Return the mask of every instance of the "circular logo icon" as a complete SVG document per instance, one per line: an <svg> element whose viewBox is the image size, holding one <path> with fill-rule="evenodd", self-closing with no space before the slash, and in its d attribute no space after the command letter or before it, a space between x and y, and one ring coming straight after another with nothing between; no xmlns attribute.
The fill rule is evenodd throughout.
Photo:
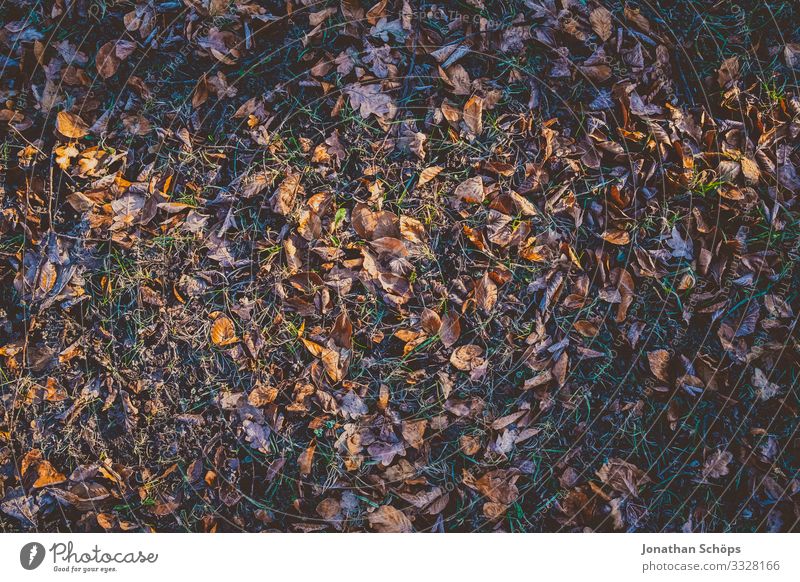
<svg viewBox="0 0 800 582"><path fill-rule="evenodd" d="M30 542L23 546L20 552L20 562L23 568L27 570L33 570L40 566L44 560L46 551L43 545L37 542Z"/></svg>

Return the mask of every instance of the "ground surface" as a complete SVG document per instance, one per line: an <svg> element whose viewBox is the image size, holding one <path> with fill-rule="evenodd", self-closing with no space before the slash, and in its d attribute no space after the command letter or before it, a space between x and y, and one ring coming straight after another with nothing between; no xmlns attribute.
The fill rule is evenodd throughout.
<svg viewBox="0 0 800 582"><path fill-rule="evenodd" d="M0 226L0 531L796 531L800 512L798 409L798 254L800 7L793 1L469 0L442 5L389 1L151 0L1 1L0 6L0 130L3 160Z"/></svg>

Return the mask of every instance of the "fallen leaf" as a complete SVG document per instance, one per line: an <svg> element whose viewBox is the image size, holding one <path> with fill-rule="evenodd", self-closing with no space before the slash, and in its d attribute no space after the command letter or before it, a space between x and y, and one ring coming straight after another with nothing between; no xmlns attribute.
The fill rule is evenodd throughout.
<svg viewBox="0 0 800 582"><path fill-rule="evenodd" d="M600 235L604 240L612 244L617 245L625 245L630 242L630 238L629 234L625 231L616 229L612 229L604 232Z"/></svg>
<svg viewBox="0 0 800 582"><path fill-rule="evenodd" d="M345 87L344 92L349 98L351 107L359 112L362 118L366 119L373 115L382 120L388 120L393 118L396 114L397 108L390 96L382 92L379 84L364 85L358 84L352 84Z"/></svg>
<svg viewBox="0 0 800 582"><path fill-rule="evenodd" d="M454 193L457 198L467 203L480 204L484 201L485 193L482 179L478 176L471 178L464 181L457 186Z"/></svg>
<svg viewBox="0 0 800 582"><path fill-rule="evenodd" d="M473 134L478 135L482 134L483 128L482 116L483 114L483 100L481 97L473 96L465 103L463 111L463 120L467 127Z"/></svg>
<svg viewBox="0 0 800 582"><path fill-rule="evenodd" d="M211 340L216 345L222 347L238 342L240 340L236 335L233 322L231 319L223 315L216 317L211 328Z"/></svg>
<svg viewBox="0 0 800 582"><path fill-rule="evenodd" d="M371 528L377 532L382 533L408 533L412 531L412 525L410 520L402 512L391 506L384 504L368 515L368 521Z"/></svg>
<svg viewBox="0 0 800 582"><path fill-rule="evenodd" d="M56 124L56 129L64 136L71 139L79 139L89 134L88 126L78 115L64 111L60 111L57 115Z"/></svg>
<svg viewBox="0 0 800 582"><path fill-rule="evenodd" d="M612 26L612 15L604 6L598 6L591 11L589 15L589 21L594 32L605 42L611 37L613 29Z"/></svg>
<svg viewBox="0 0 800 582"><path fill-rule="evenodd" d="M419 179L417 185L421 186L431 181L442 172L443 168L439 166L429 166L423 170L420 174Z"/></svg>
<svg viewBox="0 0 800 582"><path fill-rule="evenodd" d="M484 349L477 345L471 344L457 347L451 355L450 360L451 364L458 369L464 371L471 371L477 367L482 365L485 361L482 357Z"/></svg>
<svg viewBox="0 0 800 582"><path fill-rule="evenodd" d="M298 466L299 474L304 477L309 475L311 473L313 460L316 447L316 442L312 441L312 443L302 452L298 458Z"/></svg>
<svg viewBox="0 0 800 582"><path fill-rule="evenodd" d="M706 458L703 468L703 478L719 478L728 474L729 470L728 466L733 458L732 453L726 450L716 450Z"/></svg>
<svg viewBox="0 0 800 582"><path fill-rule="evenodd" d="M669 383L669 363L670 355L668 351L664 349L655 350L648 353L648 360L650 368L656 378L664 382Z"/></svg>
<svg viewBox="0 0 800 582"><path fill-rule="evenodd" d="M439 334L443 345L447 348L449 348L453 346L459 338L461 332L460 317L455 313L452 312L445 315L441 320L441 325L439 329Z"/></svg>
<svg viewBox="0 0 800 582"><path fill-rule="evenodd" d="M776 384L769 381L765 373L761 369L756 367L753 371L752 379L753 385L757 390L757 395L760 400L769 400L780 393L780 387Z"/></svg>

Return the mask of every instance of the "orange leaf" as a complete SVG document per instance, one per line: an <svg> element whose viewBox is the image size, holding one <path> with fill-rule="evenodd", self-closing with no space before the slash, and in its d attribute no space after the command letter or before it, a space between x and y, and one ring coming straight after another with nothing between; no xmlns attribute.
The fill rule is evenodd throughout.
<svg viewBox="0 0 800 582"><path fill-rule="evenodd" d="M233 323L231 319L224 315L217 318L212 325L211 330L211 339L214 344L218 346L226 346L238 342L239 339L236 335Z"/></svg>
<svg viewBox="0 0 800 582"><path fill-rule="evenodd" d="M616 229L611 229L613 230L608 230L601 234L601 237L606 241L612 244L617 245L624 245L630 243L630 238L629 234L625 231L620 230Z"/></svg>
<svg viewBox="0 0 800 582"><path fill-rule="evenodd" d="M64 111L60 111L57 115L56 124L57 131L66 137L72 139L79 139L85 136L89 133L88 126L78 115Z"/></svg>
<svg viewBox="0 0 800 582"><path fill-rule="evenodd" d="M579 320L574 323L574 327L576 331L580 334L585 337L592 337L596 336L599 330L598 325L587 320Z"/></svg>

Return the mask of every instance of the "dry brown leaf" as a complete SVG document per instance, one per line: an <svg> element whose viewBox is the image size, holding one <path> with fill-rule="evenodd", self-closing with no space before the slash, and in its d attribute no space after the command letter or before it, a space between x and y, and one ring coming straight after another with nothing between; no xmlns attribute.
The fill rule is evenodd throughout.
<svg viewBox="0 0 800 582"><path fill-rule="evenodd" d="M595 84L599 84L604 82L612 76L612 70L609 65L601 64L591 65L581 66L580 70L588 80Z"/></svg>
<svg viewBox="0 0 800 582"><path fill-rule="evenodd" d="M424 244L427 239L427 234L424 226L420 221L410 217L404 216L400 216L400 230L402 235L405 240L414 244Z"/></svg>
<svg viewBox="0 0 800 582"><path fill-rule="evenodd" d="M488 502L483 505L483 512L485 517L490 520L494 520L498 519L504 515L508 509L508 505L494 502Z"/></svg>
<svg viewBox="0 0 800 582"><path fill-rule="evenodd" d="M477 283L475 287L475 299L478 306L484 313L489 314L494 307L498 299L498 289L497 285L491 278L487 272Z"/></svg>
<svg viewBox="0 0 800 582"><path fill-rule="evenodd" d="M457 186L454 193L457 198L467 203L480 204L484 201L485 194L483 182L480 176L475 176L464 181Z"/></svg>
<svg viewBox="0 0 800 582"><path fill-rule="evenodd" d="M106 43L98 49L95 61L97 70L101 77L107 79L115 74L120 64L132 54L136 47L135 43L125 40L113 40Z"/></svg>
<svg viewBox="0 0 800 582"><path fill-rule="evenodd" d="M301 176L298 174L290 174L283 180L275 191L271 199L271 206L273 211L278 214L285 215L289 215L294 207L296 198L303 195L304 191L301 181Z"/></svg>
<svg viewBox="0 0 800 582"><path fill-rule="evenodd" d="M668 351L664 349L648 352L648 360L650 368L656 378L667 383L669 382L669 363L670 355Z"/></svg>
<svg viewBox="0 0 800 582"><path fill-rule="evenodd" d="M43 458L41 450L33 449L24 456L20 465L20 473L28 484L34 488L40 488L58 484L66 481L66 476L55 469L51 463Z"/></svg>
<svg viewBox="0 0 800 582"><path fill-rule="evenodd" d="M759 181L761 174L759 167L756 161L746 157L743 157L740 161L742 172L748 184L754 184Z"/></svg>
<svg viewBox="0 0 800 582"><path fill-rule="evenodd" d="M612 13L602 6L599 6L590 12L589 18L592 29L605 43L611 36L613 31L612 18Z"/></svg>
<svg viewBox="0 0 800 582"><path fill-rule="evenodd" d="M722 184L718 189L718 194L723 198L736 201L744 200L745 196L741 189L731 185L727 184Z"/></svg>
<svg viewBox="0 0 800 582"><path fill-rule="evenodd" d="M569 354L565 349L561 354L553 366L552 373L553 377L560 387L565 385L567 376L569 371Z"/></svg>
<svg viewBox="0 0 800 582"><path fill-rule="evenodd" d="M604 232L600 235L605 241L615 245L625 245L630 242L630 238L629 234L625 231L617 229L612 229Z"/></svg>
<svg viewBox="0 0 800 582"><path fill-rule="evenodd" d="M459 444L462 451L465 455L469 456L473 456L479 452L481 447L480 439L473 435L462 435L459 439Z"/></svg>
<svg viewBox="0 0 800 582"><path fill-rule="evenodd" d="M392 98L388 95L383 93L379 84L364 85L360 84L351 84L345 87L344 92L349 98L351 107L359 112L361 116L366 119L373 115L381 120L387 120L393 118L397 112L397 108Z"/></svg>
<svg viewBox="0 0 800 582"><path fill-rule="evenodd" d="M717 81L721 88L725 88L730 84L738 80L740 68L739 60L737 56L734 56L724 60L718 71Z"/></svg>
<svg viewBox="0 0 800 582"><path fill-rule="evenodd" d="M636 8L631 5L626 5L624 8L624 17L628 20L637 28L643 32L647 33L650 32L650 24L647 18L641 14L640 9Z"/></svg>
<svg viewBox="0 0 800 582"><path fill-rule="evenodd" d="M580 334L585 337L592 337L596 336L599 331L599 327L597 324L587 320L579 320L574 323L574 327L576 331Z"/></svg>
<svg viewBox="0 0 800 582"><path fill-rule="evenodd" d="M624 495L638 497L640 487L645 484L651 482L646 473L631 463L621 459L612 457L597 471L597 475L603 483L610 487L614 492Z"/></svg>
<svg viewBox="0 0 800 582"><path fill-rule="evenodd" d="M473 96L465 103L463 110L463 120L469 130L476 135L480 135L483 130L482 116L483 112L483 99L477 96Z"/></svg>
<svg viewBox="0 0 800 582"><path fill-rule="evenodd" d="M36 478L32 485L35 488L40 488L61 483L66 480L66 476L55 469L51 463L46 460L42 460L35 466Z"/></svg>
<svg viewBox="0 0 800 582"><path fill-rule="evenodd" d="M337 383L343 379L343 362L338 351L304 338L300 339L312 355L321 359L325 370L331 380Z"/></svg>
<svg viewBox="0 0 800 582"><path fill-rule="evenodd" d="M408 533L412 531L412 524L408 517L403 513L394 507L387 505L383 505L368 515L368 521L372 529L380 533Z"/></svg>
<svg viewBox="0 0 800 582"><path fill-rule="evenodd" d="M493 502L506 505L510 504L516 501L519 496L519 491L515 483L519 477L519 475L509 470L497 469L488 472L475 482L474 487L483 495Z"/></svg>
<svg viewBox="0 0 800 582"><path fill-rule="evenodd" d="M263 407L274 402L278 394L278 389L272 386L266 385L257 385L250 393L248 396L248 403L257 407Z"/></svg>
<svg viewBox="0 0 800 582"><path fill-rule="evenodd" d="M338 347L345 349L351 349L352 345L353 326L346 311L344 309L337 318L331 331L331 338Z"/></svg>
<svg viewBox="0 0 800 582"><path fill-rule="evenodd" d="M445 347L449 348L454 345L460 336L461 331L460 318L458 314L454 312L450 312L441 319L441 325L438 331L442 342Z"/></svg>
<svg viewBox="0 0 800 582"><path fill-rule="evenodd" d="M96 56L96 65L98 73L105 79L109 78L115 74L121 61L115 54L115 49L116 41L113 40L106 43L98 49Z"/></svg>
<svg viewBox="0 0 800 582"><path fill-rule="evenodd" d="M335 7L330 7L320 11L308 14L309 23L313 28L321 24L331 16L337 13L338 9Z"/></svg>
<svg viewBox="0 0 800 582"><path fill-rule="evenodd" d="M304 477L309 475L311 473L313 460L316 447L316 442L312 441L310 445L302 452L298 458L298 466L299 474Z"/></svg>
<svg viewBox="0 0 800 582"><path fill-rule="evenodd" d="M442 172L443 168L439 166L429 166L423 170L420 174L417 186L421 186L429 182L435 178L438 174Z"/></svg>
<svg viewBox="0 0 800 582"><path fill-rule="evenodd" d="M316 507L316 511L324 520L333 522L341 518L341 505L339 501L334 498L325 498Z"/></svg>
<svg viewBox="0 0 800 582"><path fill-rule="evenodd" d="M359 23L364 19L365 11L359 0L341 0L340 4L342 13L346 20L353 23Z"/></svg>
<svg viewBox="0 0 800 582"><path fill-rule="evenodd" d="M381 18L386 17L386 9L388 0L380 0L375 4L367 11L366 16L367 22L371 25L377 25Z"/></svg>
<svg viewBox="0 0 800 582"><path fill-rule="evenodd" d="M367 240L371 240L386 237L398 237L400 234L399 219L395 214L384 210L375 212L371 210L364 204L356 204L352 212L351 218L353 227L358 235Z"/></svg>
<svg viewBox="0 0 800 582"><path fill-rule="evenodd" d="M450 358L451 364L458 369L464 371L471 371L484 364L485 360L482 356L485 351L480 346L473 344L460 346L453 351Z"/></svg>
<svg viewBox="0 0 800 582"><path fill-rule="evenodd" d="M441 327L441 319L437 313L430 309L426 308L423 311L420 317L420 324L423 330L430 335L438 334Z"/></svg>
<svg viewBox="0 0 800 582"><path fill-rule="evenodd" d="M64 111L60 111L57 115L56 124L56 129L64 136L71 139L79 139L89 134L89 127L78 115Z"/></svg>
<svg viewBox="0 0 800 582"><path fill-rule="evenodd" d="M424 441L424 435L428 422L425 418L416 420L403 421L401 427L402 436L409 446L418 449L421 447Z"/></svg>

